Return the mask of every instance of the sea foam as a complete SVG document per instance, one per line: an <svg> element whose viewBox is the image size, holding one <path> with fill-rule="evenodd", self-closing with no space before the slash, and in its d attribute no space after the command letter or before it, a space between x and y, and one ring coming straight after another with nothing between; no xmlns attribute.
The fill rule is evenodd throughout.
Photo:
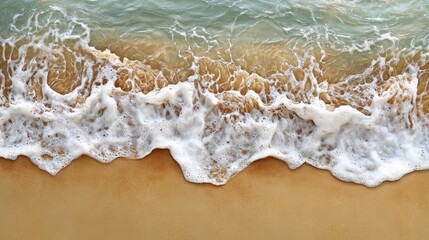
<svg viewBox="0 0 429 240"><path fill-rule="evenodd" d="M1 39L0 106L0 156L9 160L24 155L40 168L52 174L56 174L78 157L84 154L106 163L120 157L136 159L142 158L156 148L169 149L173 157L179 164L187 180L193 182L206 182L218 185L226 183L229 178L256 160L270 156L280 159L288 164L290 168L296 168L305 163L329 171L339 179L371 186L375 186L386 180L395 180L412 171L429 169L429 137L427 111L427 87L426 76L428 56L425 49L390 49L369 59L361 71L349 75L330 73L322 64L330 59L326 51L300 50L286 48L262 49L262 54L252 53L255 49L245 50L259 64L276 55L263 55L268 52L279 54L282 65L273 64L265 68L254 68L248 55L235 60L233 56L234 46L224 48L214 41L207 41L213 44L207 52L174 45L181 62L174 68L157 67L147 59L132 60L120 57L108 50L100 51L90 45L90 31L88 26L58 8L52 8L51 11L17 15L12 26L13 35ZM277 68L275 72L269 72L268 67ZM24 18L29 20L18 25Z"/></svg>

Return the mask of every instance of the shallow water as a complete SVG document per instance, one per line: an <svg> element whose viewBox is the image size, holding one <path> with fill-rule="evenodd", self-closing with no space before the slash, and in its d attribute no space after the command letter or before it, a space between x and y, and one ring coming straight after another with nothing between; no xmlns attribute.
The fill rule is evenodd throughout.
<svg viewBox="0 0 429 240"><path fill-rule="evenodd" d="M83 1L6 1L0 2L0 91L0 157L11 159L24 154L42 169L54 175L83 153L107 163L118 157L141 158L156 148L168 148L189 181L223 184L234 174L258 159L268 156L279 158L295 168L305 163L330 171L341 180L375 186L386 180L395 180L409 172L429 168L429 133L428 129L429 91L428 30L425 25L429 17L429 4L424 1L382 1L377 3L370 1L254 1L250 3L241 1Z"/></svg>

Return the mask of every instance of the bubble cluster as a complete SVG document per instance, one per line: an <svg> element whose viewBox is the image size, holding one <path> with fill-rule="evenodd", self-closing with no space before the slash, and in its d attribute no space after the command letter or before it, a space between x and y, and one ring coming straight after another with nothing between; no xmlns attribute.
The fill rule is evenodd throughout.
<svg viewBox="0 0 429 240"><path fill-rule="evenodd" d="M341 49L330 44L325 44L308 29L307 37L288 45L273 42L254 45L242 40L231 42L217 40L201 27L187 30L175 23L170 30L174 41L163 43L146 41L124 42L103 51L90 44L90 28L58 7L46 11L34 11L15 16L12 26L13 35L0 39L0 157L14 159L21 154L27 156L40 168L54 175L84 153L106 164L119 157L142 158L156 148L168 148L189 181L221 184L256 160L269 156L283 160L293 169L305 163L327 170L340 179L370 186L375 186L386 180L395 180L412 171L429 168L429 133L428 129L429 95L428 79L429 63L427 49L420 47L399 48L395 38L381 33L379 41L389 40L389 47L372 51ZM141 49L133 58L118 49L125 44Z"/></svg>

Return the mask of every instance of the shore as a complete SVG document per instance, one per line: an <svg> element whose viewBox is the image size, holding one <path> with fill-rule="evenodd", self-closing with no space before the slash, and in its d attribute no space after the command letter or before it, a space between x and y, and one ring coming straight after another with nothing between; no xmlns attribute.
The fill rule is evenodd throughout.
<svg viewBox="0 0 429 240"><path fill-rule="evenodd" d="M52 176L40 170L23 156L15 161L0 159L0 239L214 239L406 239L429 239L429 171L415 172L396 182L386 182L376 188L367 188L363 186L339 181L327 172L306 165L291 171L283 162L270 158L255 162L231 179L226 185L218 187L207 184L194 184L185 181L179 167L167 150L156 150L143 160L118 159L109 164L103 164L86 157L80 157L56 176Z"/></svg>

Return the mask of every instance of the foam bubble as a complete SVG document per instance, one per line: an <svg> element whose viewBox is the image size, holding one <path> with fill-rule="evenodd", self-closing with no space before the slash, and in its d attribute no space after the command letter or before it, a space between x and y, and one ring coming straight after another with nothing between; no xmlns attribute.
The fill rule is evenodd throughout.
<svg viewBox="0 0 429 240"><path fill-rule="evenodd" d="M296 168L305 163L327 170L340 179L370 186L375 186L386 180L396 180L408 172L429 168L429 145L427 92L427 54L417 49L398 49L393 35L381 34L380 41L389 40L394 46L365 58L366 63L349 73L339 72L330 65L332 58L327 48L314 40L308 31L309 43L298 45L294 49L271 44L253 48L245 43L236 43L224 46L215 40L203 29L192 29L191 35L175 26L173 34L203 40L208 48L192 47L192 41L181 45L179 40L170 48L176 51L165 58L166 51L162 50L143 60L132 60L115 55L108 50L100 51L89 45L89 28L60 9L55 8L48 12L32 13L25 24L18 25L21 16L16 16L13 36L0 40L1 57L0 156L13 160L19 155L26 155L40 168L54 175L83 153L105 163L120 157L137 159L145 156L156 148L169 149L188 181L221 184L256 160L272 155L286 162L290 168ZM341 49L335 53L348 55L355 50ZM47 14L49 21L36 21L42 14Z"/></svg>

